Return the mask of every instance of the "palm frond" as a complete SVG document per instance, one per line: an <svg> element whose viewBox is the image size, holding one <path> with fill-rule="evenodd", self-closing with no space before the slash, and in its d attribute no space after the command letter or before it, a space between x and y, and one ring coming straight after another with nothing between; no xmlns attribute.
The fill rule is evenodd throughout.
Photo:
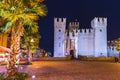
<svg viewBox="0 0 120 80"><path fill-rule="evenodd" d="M22 25L16 25L13 27L17 27L19 28L17 30L19 30L14 32L18 33L20 32L24 29L19 29L21 28L19 27L24 28L20 26L22 26L26 25L29 26L28 29L29 30L27 34L26 32L27 36L29 34L30 36L30 33L36 33L38 30L38 23L37 25L36 20L40 19L39 18L39 16L46 16L47 10L46 6L43 4L41 3L45 0L4 0L4 2L0 1L0 16L1 16L9 22L12 22L11 23L11 24L9 23L9 26L8 23L3 27L5 31L6 30L8 29L8 31L10 30L9 27L17 23L17 22L19 19L22 23ZM14 29L16 30L16 28Z"/></svg>
<svg viewBox="0 0 120 80"><path fill-rule="evenodd" d="M2 32L4 32L10 28L12 24L12 22L7 22L5 25L0 28Z"/></svg>

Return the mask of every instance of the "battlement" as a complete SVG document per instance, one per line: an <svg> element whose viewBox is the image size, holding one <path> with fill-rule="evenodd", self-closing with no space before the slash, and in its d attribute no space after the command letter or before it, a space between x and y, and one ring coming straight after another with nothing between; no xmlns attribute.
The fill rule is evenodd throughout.
<svg viewBox="0 0 120 80"><path fill-rule="evenodd" d="M79 29L79 22L75 22L77 21L73 22L70 22L69 25L69 29Z"/></svg>
<svg viewBox="0 0 120 80"><path fill-rule="evenodd" d="M106 28L107 24L107 18L103 18L99 17L101 18L95 17L91 22L91 27L93 28L97 27L101 27L105 26Z"/></svg>
<svg viewBox="0 0 120 80"><path fill-rule="evenodd" d="M75 29L74 28L73 33L78 34L76 33L80 33L83 34L81 33L86 34L94 33L94 29L77 29L79 30Z"/></svg>
<svg viewBox="0 0 120 80"><path fill-rule="evenodd" d="M82 33L86 34L93 33L95 31L92 29L80 29L79 28L78 33Z"/></svg>
<svg viewBox="0 0 120 80"><path fill-rule="evenodd" d="M88 34L93 34L94 33L94 29L77 29L79 30L75 29L71 32L67 32L64 34L68 35L69 33L69 37L75 37L79 34L90 35Z"/></svg>
<svg viewBox="0 0 120 80"><path fill-rule="evenodd" d="M64 22L62 23L66 22L66 18L54 18L54 22L57 23L58 23L61 22L59 23Z"/></svg>
<svg viewBox="0 0 120 80"><path fill-rule="evenodd" d="M70 22L69 25L69 27L79 27L79 22Z"/></svg>
<svg viewBox="0 0 120 80"><path fill-rule="evenodd" d="M54 27L58 28L59 27L60 28L64 28L65 30L66 24L66 18L54 18Z"/></svg>
<svg viewBox="0 0 120 80"><path fill-rule="evenodd" d="M107 41L107 45L110 46L115 46L115 44L113 43L117 42L113 40L111 41Z"/></svg>

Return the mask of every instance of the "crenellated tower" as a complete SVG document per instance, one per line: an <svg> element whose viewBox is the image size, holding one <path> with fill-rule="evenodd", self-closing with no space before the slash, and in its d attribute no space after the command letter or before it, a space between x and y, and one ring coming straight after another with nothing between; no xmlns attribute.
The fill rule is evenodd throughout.
<svg viewBox="0 0 120 80"><path fill-rule="evenodd" d="M75 21L76 22L70 22L69 24L69 28L70 30L73 29L71 30L75 29L79 29L79 22Z"/></svg>
<svg viewBox="0 0 120 80"><path fill-rule="evenodd" d="M107 56L107 18L96 18L98 17L94 18L91 22L91 26L94 30L94 45L95 51L94 49L95 53L94 51L96 57L99 56Z"/></svg>
<svg viewBox="0 0 120 80"><path fill-rule="evenodd" d="M65 36L66 22L66 18L54 18L54 57L65 57L65 49L64 51L65 47L65 43L64 45L65 41Z"/></svg>
<svg viewBox="0 0 120 80"><path fill-rule="evenodd" d="M77 44L78 40L78 36L79 22L77 21L73 21L75 22L70 22L69 25L68 29L68 33L66 41L65 45L66 43L66 49L65 47L66 53L66 55L71 55L73 57L77 58L78 54L77 56L77 49L78 51L77 46L78 42Z"/></svg>

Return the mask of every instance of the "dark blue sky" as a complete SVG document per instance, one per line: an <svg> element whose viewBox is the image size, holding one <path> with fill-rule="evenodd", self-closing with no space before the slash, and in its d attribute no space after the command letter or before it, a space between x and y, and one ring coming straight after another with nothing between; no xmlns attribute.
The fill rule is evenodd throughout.
<svg viewBox="0 0 120 80"><path fill-rule="evenodd" d="M65 17L67 18L67 22L72 21L74 21L76 18L80 23L80 28L90 28L90 24L91 20L95 17L107 17L108 21L108 27L107 25L108 35L108 40L112 40L117 38L120 37L120 1L118 0L45 0L44 3L47 7L48 9L48 13L46 17L41 17L39 21L40 30L39 30L42 37L40 41L40 47L48 51L52 52L53 50L53 28L54 22L53 24L54 17Z"/></svg>

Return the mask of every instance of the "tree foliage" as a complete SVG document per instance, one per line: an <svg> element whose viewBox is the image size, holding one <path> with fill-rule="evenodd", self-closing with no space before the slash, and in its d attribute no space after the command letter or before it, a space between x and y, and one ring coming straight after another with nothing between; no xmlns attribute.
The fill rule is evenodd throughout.
<svg viewBox="0 0 120 80"><path fill-rule="evenodd" d="M29 25L29 26L33 26L37 23L34 21L39 19L39 16L46 16L46 14L47 10L45 5L41 3L44 1L42 0L1 0L0 3L0 16L7 20L7 21L6 25L2 27L4 30L5 31L10 27L11 27L12 24L16 23L16 21L21 20L22 24Z"/></svg>
<svg viewBox="0 0 120 80"><path fill-rule="evenodd" d="M26 49L28 45L29 47L30 45L30 50L31 48L30 52L34 53L39 46L39 41L41 37L39 31L38 33L38 29L35 29L38 27L33 27L35 28L31 27L31 28L28 26L26 26L24 32L24 34L21 39L21 47Z"/></svg>
<svg viewBox="0 0 120 80"><path fill-rule="evenodd" d="M119 51L120 51L120 38L116 39L114 43L116 47L116 50Z"/></svg>
<svg viewBox="0 0 120 80"><path fill-rule="evenodd" d="M41 3L44 1L42 0L0 0L0 16L3 21L4 19L4 21L0 27L0 31L10 33L11 35L11 47L10 47L12 51L10 54L7 67L7 77L14 75L18 72L15 65L16 65L16 57L15 53L19 53L20 49L19 51L19 44L20 38L23 34L24 32L24 28L26 25L30 27L27 27L31 29L31 30L35 29L37 29L36 30L33 31L37 31L37 30L38 26L37 26L37 22L36 22L39 18L39 16L46 16L46 14L47 10L45 5ZM28 33L30 32L25 32L25 36ZM33 27L37 27L35 28Z"/></svg>

